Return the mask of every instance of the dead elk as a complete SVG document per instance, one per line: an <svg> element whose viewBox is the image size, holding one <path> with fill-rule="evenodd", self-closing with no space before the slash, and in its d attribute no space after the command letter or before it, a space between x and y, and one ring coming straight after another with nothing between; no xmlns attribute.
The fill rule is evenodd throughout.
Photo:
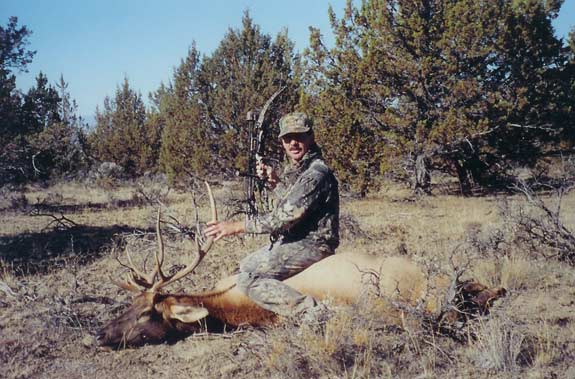
<svg viewBox="0 0 575 379"><path fill-rule="evenodd" d="M234 275L219 282L213 291L196 294L163 294L160 289L193 272L211 247L213 241L209 239L200 245L196 232L196 255L182 270L167 276L162 270L164 251L158 216L157 229L158 248L155 257L155 269L148 275L141 272L133 265L128 254L128 261L131 272L129 280L120 284L123 288L139 293L129 308L122 315L106 324L98 334L99 344L107 346L133 346L164 341L173 336L181 336L199 329L199 322L205 320L216 320L229 326L270 324L276 319L274 314L259 307L236 288ZM427 314L438 314L442 323L459 320L466 311L453 308L444 310L441 293L454 292L453 282L446 277L429 278L417 264L403 257L382 257L353 253L338 253L317 263L285 282L304 294L308 294L319 300L330 298L340 303L353 303L365 295L370 286L374 287L373 278L377 277L377 294L388 299L421 309ZM478 283L468 282L456 285L456 292L462 300L458 304L482 313L486 312L493 301L505 293L503 289L490 289ZM218 218L212 193L208 185L213 220Z"/></svg>

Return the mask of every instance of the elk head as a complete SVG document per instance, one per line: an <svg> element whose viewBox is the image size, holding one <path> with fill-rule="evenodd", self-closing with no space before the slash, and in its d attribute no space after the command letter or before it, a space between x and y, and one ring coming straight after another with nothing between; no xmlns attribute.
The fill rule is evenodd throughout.
<svg viewBox="0 0 575 379"><path fill-rule="evenodd" d="M195 304L189 296L183 301L179 300L184 296L161 294L160 289L192 273L208 252L213 242L213 238L208 238L202 245L200 241L200 228L197 224L195 239L196 250L194 254L190 254L184 268L172 274L168 275L161 270L164 259L164 247L160 225L160 210L158 210L156 229L158 248L155 254L155 266L152 272L147 275L136 268L127 249L127 266L130 270L128 279L122 282L115 282L121 287L127 290L138 293L131 306L120 316L106 324L99 332L97 337L100 345L109 346L135 346L147 343L157 343L165 340L173 334L190 331L199 326L197 322L208 315L208 311L199 304ZM213 195L210 186L206 183L211 210L212 220L217 221L217 212Z"/></svg>

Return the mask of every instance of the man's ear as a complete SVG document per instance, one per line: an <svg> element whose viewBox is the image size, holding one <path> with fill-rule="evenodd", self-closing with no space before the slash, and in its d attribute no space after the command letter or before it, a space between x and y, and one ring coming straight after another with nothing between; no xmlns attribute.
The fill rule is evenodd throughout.
<svg viewBox="0 0 575 379"><path fill-rule="evenodd" d="M186 323L193 323L198 321L208 316L209 312L206 308L193 305L178 304L174 304L169 306L169 312L170 318Z"/></svg>

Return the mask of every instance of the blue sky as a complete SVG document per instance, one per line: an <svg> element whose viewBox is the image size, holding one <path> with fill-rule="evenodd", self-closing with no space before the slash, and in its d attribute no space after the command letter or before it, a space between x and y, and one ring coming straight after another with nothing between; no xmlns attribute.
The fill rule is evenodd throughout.
<svg viewBox="0 0 575 379"><path fill-rule="evenodd" d="M296 49L301 50L308 45L309 26L319 27L327 38L331 36L327 12L329 3L340 16L346 0L164 0L47 0L1 0L0 11L0 23L5 26L10 16L17 16L21 25L25 25L34 32L30 38L30 48L37 51L34 61L28 68L29 72L17 75L17 87L26 92L35 82L35 78L41 70L54 85L62 74L69 85L68 90L79 105L80 114L91 120L97 105L101 107L105 96L113 96L118 85L127 77L132 88L142 93L145 100L150 91L157 89L161 82L167 83L170 79L174 68L186 54L194 40L200 53L209 53L216 47L230 27L240 29L243 11L247 9L256 24L260 25L262 32L273 36L286 27L289 36L296 44ZM557 36L566 37L571 27L575 26L575 0L566 0L555 24Z"/></svg>

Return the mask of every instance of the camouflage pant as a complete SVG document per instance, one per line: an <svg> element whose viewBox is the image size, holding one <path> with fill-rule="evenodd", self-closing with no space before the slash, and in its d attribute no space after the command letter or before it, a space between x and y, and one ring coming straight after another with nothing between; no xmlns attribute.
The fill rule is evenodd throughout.
<svg viewBox="0 0 575 379"><path fill-rule="evenodd" d="M271 247L268 245L256 251L245 258L240 263L240 272L237 279L238 288L261 307L283 316L288 316L299 313L315 305L315 300L310 296L304 295L282 282L284 280L302 271L314 263L334 253L300 241L283 244L280 240Z"/></svg>

